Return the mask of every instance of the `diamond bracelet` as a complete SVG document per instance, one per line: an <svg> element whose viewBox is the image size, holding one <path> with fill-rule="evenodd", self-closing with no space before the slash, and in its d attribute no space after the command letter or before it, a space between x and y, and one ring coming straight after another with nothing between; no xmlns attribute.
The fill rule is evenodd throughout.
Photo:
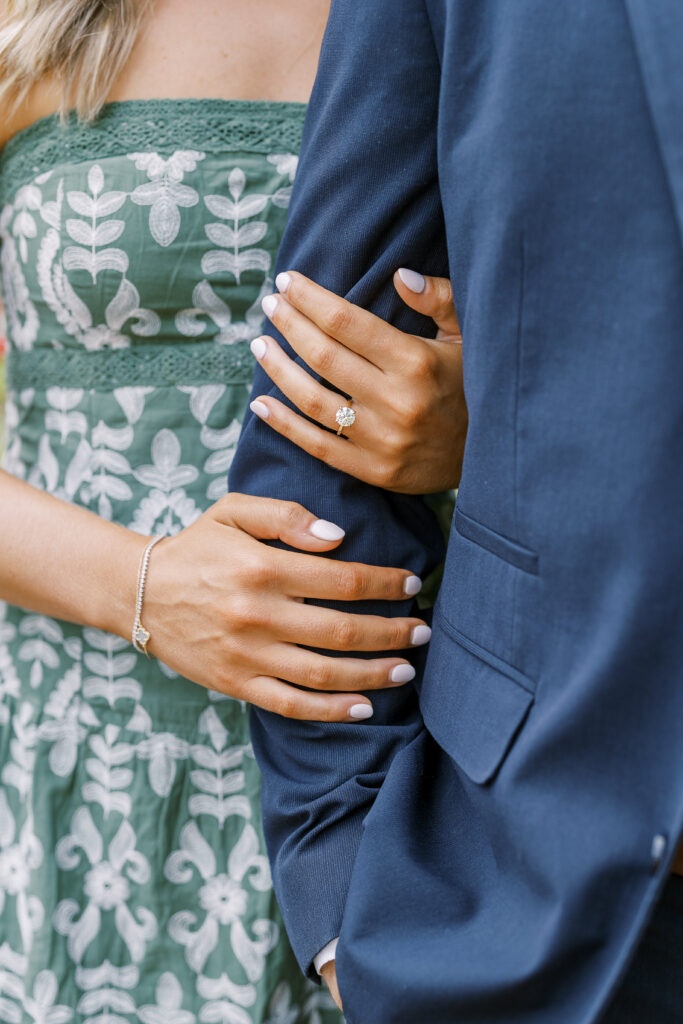
<svg viewBox="0 0 683 1024"><path fill-rule="evenodd" d="M149 658L149 653L147 649L151 635L142 623L141 617L151 552L155 545L165 538L161 536L155 536L147 543L140 559L137 582L136 615L132 635L132 643L136 650Z"/></svg>

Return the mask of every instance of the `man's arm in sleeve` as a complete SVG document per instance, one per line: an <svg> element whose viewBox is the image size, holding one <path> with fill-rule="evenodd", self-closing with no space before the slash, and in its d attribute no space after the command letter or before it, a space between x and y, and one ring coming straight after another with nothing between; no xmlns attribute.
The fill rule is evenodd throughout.
<svg viewBox="0 0 683 1024"><path fill-rule="evenodd" d="M401 304L392 285L393 272L402 265L440 276L448 273L436 164L436 128L440 68L422 0L334 0L305 128L301 159L276 271L297 270L405 330L427 334L433 326ZM374 718L358 725L297 722L255 709L252 714L253 745L263 774L262 802L266 837L276 892L296 955L304 971L313 974L312 959L339 933L349 882L366 815L395 754L419 733L422 723L413 686L373 692ZM247 417L230 475L230 490L297 501L319 516L334 521L347 531L338 556L344 560L402 567L424 577L442 557L443 539L434 515L421 499L394 494L368 486L313 459L251 415ZM387 615L411 614L409 603L366 603L353 609ZM268 394L285 399L258 367L252 397ZM292 356L291 350L273 328L268 329Z"/></svg>

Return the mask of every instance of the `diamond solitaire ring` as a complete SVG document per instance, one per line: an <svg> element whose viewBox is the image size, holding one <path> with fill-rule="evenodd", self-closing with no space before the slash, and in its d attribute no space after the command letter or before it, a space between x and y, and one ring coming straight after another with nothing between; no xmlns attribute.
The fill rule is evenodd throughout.
<svg viewBox="0 0 683 1024"><path fill-rule="evenodd" d="M342 406L337 410L335 419L339 427L336 435L341 436L344 428L352 426L356 419L356 412L349 406ZM349 399L349 403L353 403L353 399Z"/></svg>

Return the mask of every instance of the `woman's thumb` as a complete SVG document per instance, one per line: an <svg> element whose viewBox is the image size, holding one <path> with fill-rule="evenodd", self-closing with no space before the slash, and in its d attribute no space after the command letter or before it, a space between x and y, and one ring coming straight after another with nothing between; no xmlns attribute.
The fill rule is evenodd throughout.
<svg viewBox="0 0 683 1024"><path fill-rule="evenodd" d="M401 267L394 276L394 282L397 292L408 306L420 313L433 319L442 333L450 337L461 337L460 329L454 305L453 294L450 280L446 278L424 276L415 271Z"/></svg>

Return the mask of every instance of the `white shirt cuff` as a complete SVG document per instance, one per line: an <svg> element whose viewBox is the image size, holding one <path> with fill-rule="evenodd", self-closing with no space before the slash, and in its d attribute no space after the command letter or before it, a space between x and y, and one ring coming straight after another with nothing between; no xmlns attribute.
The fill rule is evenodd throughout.
<svg viewBox="0 0 683 1024"><path fill-rule="evenodd" d="M322 967L329 962L335 960L336 956L336 951L339 939L335 938L328 943L317 955L314 959L313 963L316 971L320 975Z"/></svg>

